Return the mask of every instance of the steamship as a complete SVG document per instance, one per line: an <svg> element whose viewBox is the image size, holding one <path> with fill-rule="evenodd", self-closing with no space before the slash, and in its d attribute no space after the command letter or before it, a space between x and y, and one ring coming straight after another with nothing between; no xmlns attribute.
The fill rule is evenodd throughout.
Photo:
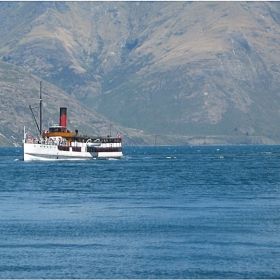
<svg viewBox="0 0 280 280"><path fill-rule="evenodd" d="M64 107L60 108L60 120L59 125L51 125L47 131L42 131L42 106L41 83L40 86L40 126L37 122L32 111L31 105L30 108L39 133L37 138L26 134L24 127L23 148L23 161L40 160L83 160L103 158L107 159L120 158L123 156L122 149L122 139L119 134L115 137L108 136L96 137L98 136L90 137L79 134L78 130L72 132L67 129L67 108Z"/></svg>

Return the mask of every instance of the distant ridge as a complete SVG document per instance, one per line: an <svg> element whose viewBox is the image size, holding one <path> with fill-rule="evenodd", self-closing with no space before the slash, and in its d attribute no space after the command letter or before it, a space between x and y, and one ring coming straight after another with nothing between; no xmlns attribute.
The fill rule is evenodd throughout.
<svg viewBox="0 0 280 280"><path fill-rule="evenodd" d="M43 82L45 93L45 126L49 120L56 120L59 106L69 107L71 130L77 125L82 126L85 133L108 133L111 126L114 133L122 133L126 145L153 145L155 135L161 135L158 139L159 145L258 144L280 144L280 52L280 2L88 2L55 2L0 2L0 92L1 96L0 113L0 145L20 145L23 126L34 129L28 106L37 102L39 80Z"/></svg>

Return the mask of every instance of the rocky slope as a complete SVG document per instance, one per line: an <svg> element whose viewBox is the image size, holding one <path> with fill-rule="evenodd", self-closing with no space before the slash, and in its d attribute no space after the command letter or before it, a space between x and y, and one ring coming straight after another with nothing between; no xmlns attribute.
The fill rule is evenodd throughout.
<svg viewBox="0 0 280 280"><path fill-rule="evenodd" d="M52 118L60 105L69 107L69 111L76 112L72 119L91 133L106 133L111 124L124 134L128 144L153 144L156 134L159 144L263 144L280 143L279 114L279 80L280 4L276 2L0 2L0 56L3 60L0 65L1 99L1 122L0 131L8 142L14 137L18 141L22 124L32 125L27 105L35 101L33 96L38 90L39 80L43 80L53 97L46 101L52 109L46 109L46 118ZM87 115L81 116L82 110Z"/></svg>

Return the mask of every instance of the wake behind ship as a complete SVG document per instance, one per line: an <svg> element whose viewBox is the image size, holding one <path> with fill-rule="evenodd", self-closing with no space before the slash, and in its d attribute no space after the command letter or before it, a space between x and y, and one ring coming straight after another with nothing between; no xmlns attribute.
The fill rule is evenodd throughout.
<svg viewBox="0 0 280 280"><path fill-rule="evenodd" d="M123 156L122 149L122 140L120 134L115 137L107 136L91 137L80 135L78 131L72 132L67 129L67 108L60 108L60 120L59 125L50 126L48 130L42 132L41 125L42 124L41 117L41 92L40 95L40 124L39 133L40 137L28 136L24 130L23 147L23 161L38 160L82 160L102 158L120 158Z"/></svg>

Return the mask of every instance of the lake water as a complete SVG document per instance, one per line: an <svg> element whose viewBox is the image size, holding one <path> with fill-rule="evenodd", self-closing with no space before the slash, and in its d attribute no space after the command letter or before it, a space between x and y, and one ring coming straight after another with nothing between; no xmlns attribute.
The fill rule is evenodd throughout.
<svg viewBox="0 0 280 280"><path fill-rule="evenodd" d="M96 160L80 162L22 162L21 148L0 148L0 278L151 278L280 278L280 146L239 146L237 147L124 147L125 158L117 160Z"/></svg>

